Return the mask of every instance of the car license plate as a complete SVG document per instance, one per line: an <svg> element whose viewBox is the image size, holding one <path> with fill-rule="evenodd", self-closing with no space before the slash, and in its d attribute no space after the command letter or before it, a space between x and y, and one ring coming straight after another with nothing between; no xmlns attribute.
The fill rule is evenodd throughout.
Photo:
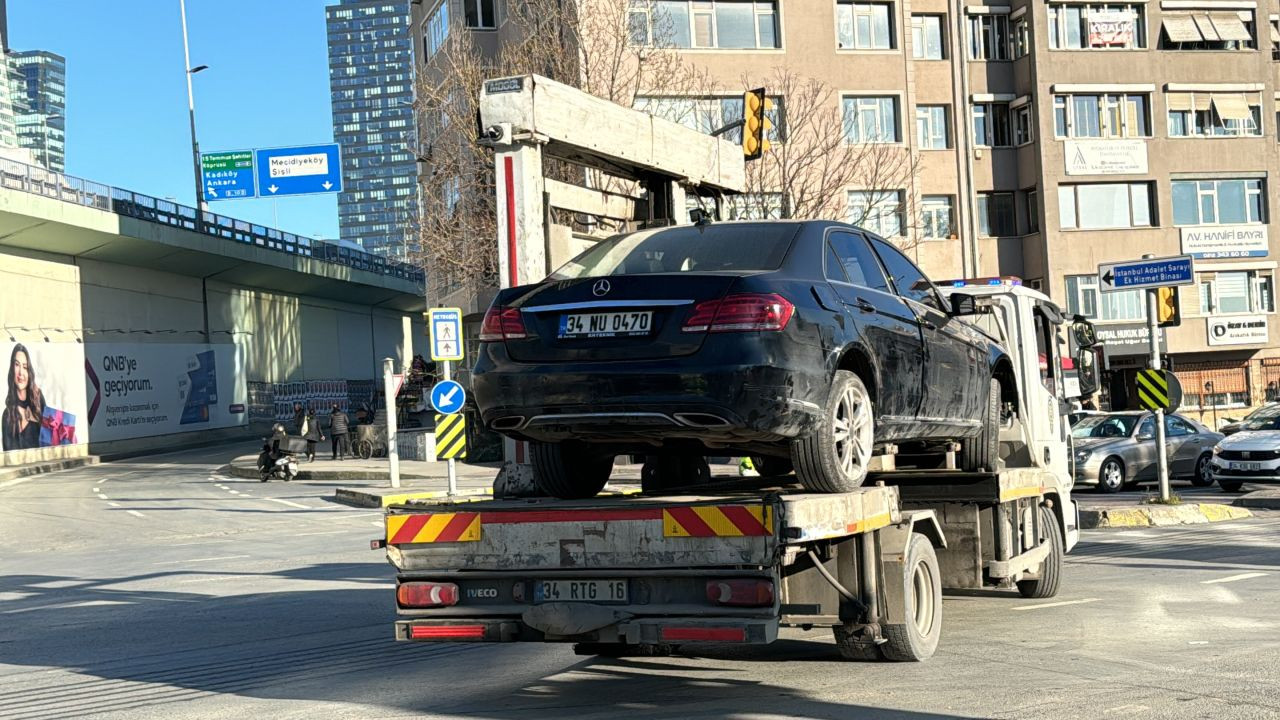
<svg viewBox="0 0 1280 720"><path fill-rule="evenodd" d="M1233 470L1248 471L1261 471L1261 463L1255 462L1229 462L1229 469Z"/></svg>
<svg viewBox="0 0 1280 720"><path fill-rule="evenodd" d="M627 581L623 579L615 580L568 580L538 581L535 586L535 602L577 602L628 603L628 590Z"/></svg>
<svg viewBox="0 0 1280 720"><path fill-rule="evenodd" d="M652 311L637 311L632 312L581 313L567 314L561 317L558 336L562 338L581 337L616 337L649 335L652 327Z"/></svg>

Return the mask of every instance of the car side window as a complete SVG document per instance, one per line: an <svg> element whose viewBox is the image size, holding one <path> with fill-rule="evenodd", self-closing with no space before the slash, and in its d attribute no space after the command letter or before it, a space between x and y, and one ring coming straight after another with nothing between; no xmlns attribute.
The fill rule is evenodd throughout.
<svg viewBox="0 0 1280 720"><path fill-rule="evenodd" d="M1183 436L1196 434L1196 430L1183 419L1173 416L1166 416L1166 433L1170 436Z"/></svg>
<svg viewBox="0 0 1280 720"><path fill-rule="evenodd" d="M828 281L846 283L850 282L845 272L842 268L843 264L830 243L826 243L825 276Z"/></svg>
<svg viewBox="0 0 1280 720"><path fill-rule="evenodd" d="M1152 417L1148 415L1141 423L1138 429L1137 436L1149 436L1154 437L1154 422Z"/></svg>
<svg viewBox="0 0 1280 720"><path fill-rule="evenodd" d="M943 306L933 285L913 263L897 249L882 240L872 240L877 253L887 269L891 277L899 295L932 307L941 310Z"/></svg>
<svg viewBox="0 0 1280 720"><path fill-rule="evenodd" d="M853 233L836 231L829 234L830 246L838 257L847 277L846 281L859 286L891 293L887 280L870 248L862 237Z"/></svg>

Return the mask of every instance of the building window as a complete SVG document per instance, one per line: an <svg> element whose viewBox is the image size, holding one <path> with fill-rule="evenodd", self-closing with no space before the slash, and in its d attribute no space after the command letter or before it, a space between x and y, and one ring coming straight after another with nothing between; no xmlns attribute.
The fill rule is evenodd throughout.
<svg viewBox="0 0 1280 720"><path fill-rule="evenodd" d="M1133 183L1112 183L1060 185L1058 189L1060 225L1062 229L1101 229L1143 227L1153 227L1153 215L1152 184L1145 182Z"/></svg>
<svg viewBox="0 0 1280 720"><path fill-rule="evenodd" d="M1063 95L1054 95L1055 136L1061 138L1108 138L1147 137L1151 135L1149 119L1149 96L1144 94L1085 94Z"/></svg>
<svg viewBox="0 0 1280 720"><path fill-rule="evenodd" d="M628 13L628 30L632 44L676 48L756 49L780 47L777 20L777 1L723 0L631 0Z"/></svg>
<svg viewBox="0 0 1280 720"><path fill-rule="evenodd" d="M1200 314L1206 316L1274 312L1274 281L1271 271L1233 271L1231 272L1199 273L1198 284L1200 296Z"/></svg>
<svg viewBox="0 0 1280 720"><path fill-rule="evenodd" d="M1048 33L1050 49L1083 49L1092 50L1143 49L1147 47L1144 6L1140 4L1049 4L1048 9L1049 28Z"/></svg>
<svg viewBox="0 0 1280 720"><path fill-rule="evenodd" d="M837 5L837 19L838 47L842 49L877 50L887 50L896 48L892 18L893 5L889 3L858 3L841 0Z"/></svg>
<svg viewBox="0 0 1280 720"><path fill-rule="evenodd" d="M983 14L969 16L969 46L970 60L987 60L1006 61L1011 59L1012 47L1009 29L1008 16L1003 14Z"/></svg>
<svg viewBox="0 0 1280 720"><path fill-rule="evenodd" d="M1009 104L1005 102L985 102L973 104L973 122L974 142L979 145L994 147L1007 147L1012 145L1009 118Z"/></svg>
<svg viewBox="0 0 1280 720"><path fill-rule="evenodd" d="M911 20L912 28L912 55L914 59L923 60L940 60L945 59L943 22L945 16L937 15L913 15Z"/></svg>
<svg viewBox="0 0 1280 720"><path fill-rule="evenodd" d="M634 108L708 134L724 126L743 119L743 97L704 97L642 96L635 99ZM774 108L766 113L772 124L767 138L772 142L781 142L784 136L784 122L785 118L783 98L779 96L769 96ZM723 138L741 144L742 131L739 127L724 133Z"/></svg>
<svg viewBox="0 0 1280 720"><path fill-rule="evenodd" d="M893 96L857 96L843 98L843 122L846 141L850 143L895 143L900 141L897 117L897 98Z"/></svg>
<svg viewBox="0 0 1280 720"><path fill-rule="evenodd" d="M1168 109L1168 129L1170 137L1234 137L1262 135L1261 119L1262 107L1261 93L1217 93L1205 92L1183 93L1166 93L1166 102Z"/></svg>
<svg viewBox="0 0 1280 720"><path fill-rule="evenodd" d="M1013 56L1015 60L1026 56L1030 53L1030 45L1031 41L1030 30L1030 24L1026 17L1023 16L1013 21L1012 37L1013 47Z"/></svg>
<svg viewBox="0 0 1280 720"><path fill-rule="evenodd" d="M1030 102L1028 102L1012 110L1013 115L1014 143L1019 146L1031 143L1033 140L1033 132L1032 111Z"/></svg>
<svg viewBox="0 0 1280 720"><path fill-rule="evenodd" d="M1257 224L1265 222L1265 187L1262 179L1226 179L1222 180L1176 180L1172 182L1173 224L1180 226Z"/></svg>
<svg viewBox="0 0 1280 720"><path fill-rule="evenodd" d="M1147 319L1144 290L1129 290L1100 293L1098 289L1098 279L1096 275L1066 276L1067 312L1072 315L1078 314L1092 320L1113 321L1142 321Z"/></svg>
<svg viewBox="0 0 1280 720"><path fill-rule="evenodd" d="M463 0L464 4L465 20L466 27L470 29L493 29L497 28L496 17L496 0Z"/></svg>
<svg viewBox="0 0 1280 720"><path fill-rule="evenodd" d="M1016 227L1014 201L1013 193L999 193L995 192L985 193L979 192L977 196L977 211L980 235L988 237L1003 237L1016 235Z"/></svg>
<svg viewBox="0 0 1280 720"><path fill-rule="evenodd" d="M848 195L849 223L885 237L901 236L904 223L903 191L849 191Z"/></svg>
<svg viewBox="0 0 1280 720"><path fill-rule="evenodd" d="M442 0L439 4L424 21L422 26L424 57L427 61L436 54L444 43L449 34L449 8L450 0Z"/></svg>
<svg viewBox="0 0 1280 720"><path fill-rule="evenodd" d="M1280 18L1274 15L1270 17L1268 25L1271 51L1273 61L1280 61Z"/></svg>
<svg viewBox="0 0 1280 720"><path fill-rule="evenodd" d="M1026 212L1025 223L1027 234L1039 232L1040 228L1039 223L1039 213L1038 192L1034 189L1024 191L1025 205Z"/></svg>
<svg viewBox="0 0 1280 720"><path fill-rule="evenodd" d="M950 145L947 118L947 107L943 105L917 105L916 112L917 144L920 149L933 150L947 149Z"/></svg>
<svg viewBox="0 0 1280 720"><path fill-rule="evenodd" d="M948 195L923 195L922 200L922 237L930 239L945 239L953 236L954 213L953 208L953 197Z"/></svg>
<svg viewBox="0 0 1280 720"><path fill-rule="evenodd" d="M1205 50L1215 51L1232 50L1250 50L1256 48L1254 37L1254 12L1250 10L1229 10L1219 11L1197 10L1189 12L1164 12L1162 18L1160 49L1186 51Z"/></svg>

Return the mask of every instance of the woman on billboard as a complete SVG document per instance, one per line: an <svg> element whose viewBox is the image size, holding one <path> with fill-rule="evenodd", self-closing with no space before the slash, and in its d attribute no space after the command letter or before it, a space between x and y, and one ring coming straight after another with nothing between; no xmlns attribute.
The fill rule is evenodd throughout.
<svg viewBox="0 0 1280 720"><path fill-rule="evenodd" d="M37 385L28 350L21 344L17 344L12 351L9 365L7 391L3 413L0 420L3 451L7 451L40 447L41 424L45 406L43 397Z"/></svg>

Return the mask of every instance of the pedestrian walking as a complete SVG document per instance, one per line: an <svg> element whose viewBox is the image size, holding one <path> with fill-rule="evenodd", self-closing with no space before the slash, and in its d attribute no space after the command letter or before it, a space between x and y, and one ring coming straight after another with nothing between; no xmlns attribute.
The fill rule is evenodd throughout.
<svg viewBox="0 0 1280 720"><path fill-rule="evenodd" d="M316 444L325 438L321 431L319 422L313 409L305 415L301 428L303 438L306 440L307 448L306 454L309 461L315 462Z"/></svg>
<svg viewBox="0 0 1280 720"><path fill-rule="evenodd" d="M345 460L345 455L350 453L349 430L349 418L335 402L332 406L329 421L329 426L334 460Z"/></svg>
<svg viewBox="0 0 1280 720"><path fill-rule="evenodd" d="M304 425L306 417L306 412L301 404L295 402L294 406L293 421L293 427L300 437L305 434Z"/></svg>

